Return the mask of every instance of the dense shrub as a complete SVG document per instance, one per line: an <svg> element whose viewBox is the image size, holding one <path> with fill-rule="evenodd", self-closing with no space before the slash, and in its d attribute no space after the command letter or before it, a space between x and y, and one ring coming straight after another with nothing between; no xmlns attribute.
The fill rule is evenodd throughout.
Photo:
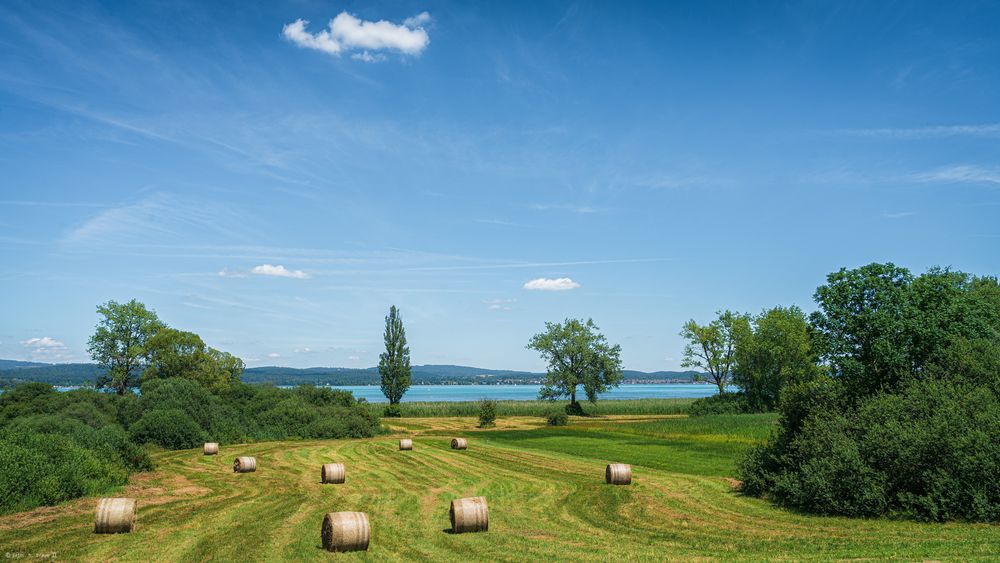
<svg viewBox="0 0 1000 563"><path fill-rule="evenodd" d="M388 404L383 410L383 416L386 417L396 418L402 416L401 408L399 404Z"/></svg>
<svg viewBox="0 0 1000 563"><path fill-rule="evenodd" d="M497 401L492 399L484 398L479 401L479 428L485 428L494 427L497 414Z"/></svg>
<svg viewBox="0 0 1000 563"><path fill-rule="evenodd" d="M568 424L568 414L563 410L558 410L554 409L547 414L545 418L548 425L553 426L564 426Z"/></svg>
<svg viewBox="0 0 1000 563"><path fill-rule="evenodd" d="M130 428L131 437L138 443L152 443L168 449L185 449L197 446L205 441L205 434L201 427L185 412L177 408L149 410Z"/></svg>
<svg viewBox="0 0 1000 563"><path fill-rule="evenodd" d="M569 403L565 406L564 411L566 415L577 416L587 416L580 402L574 401Z"/></svg>
<svg viewBox="0 0 1000 563"><path fill-rule="evenodd" d="M691 416L699 416L721 414L739 414L751 412L746 397L743 393L724 393L698 399L693 402L689 408L688 413Z"/></svg>
<svg viewBox="0 0 1000 563"><path fill-rule="evenodd" d="M41 505L49 505L80 496L103 493L127 482L127 473L122 467L104 459L96 453L78 445L70 438L54 434L40 434L29 431L13 432L6 430L0 433L0 513L8 513Z"/></svg>
<svg viewBox="0 0 1000 563"><path fill-rule="evenodd" d="M881 393L865 399L845 411L830 407L835 403L815 403L795 433L784 431L772 443L756 448L742 461L740 472L745 492L767 496L781 504L820 513L865 516L891 514L936 521L959 519L990 521L1000 520L1000 486L995 477L1000 471L1000 403L996 394L986 387L971 387L941 380L916 381L900 393Z"/></svg>

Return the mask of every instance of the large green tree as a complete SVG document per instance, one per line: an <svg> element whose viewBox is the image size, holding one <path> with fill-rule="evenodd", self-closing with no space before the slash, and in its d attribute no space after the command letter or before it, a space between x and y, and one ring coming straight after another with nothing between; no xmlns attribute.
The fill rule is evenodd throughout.
<svg viewBox="0 0 1000 563"><path fill-rule="evenodd" d="M589 401L596 402L599 394L619 385L624 377L620 357L621 345L611 345L592 320L567 319L562 323L546 323L544 332L534 335L526 348L537 350L548 365L545 381L538 398L552 400L562 397L569 397L570 403L568 410L574 412L582 412L577 399L577 389L581 384Z"/></svg>
<svg viewBox="0 0 1000 563"><path fill-rule="evenodd" d="M228 388L238 381L244 369L243 361L239 358L207 346L198 334L164 327L147 341L148 357L148 364L143 375L143 380L182 377L194 380L211 390L216 391Z"/></svg>
<svg viewBox="0 0 1000 563"><path fill-rule="evenodd" d="M680 334L687 342L683 352L682 366L705 370L712 381L718 388L720 395L724 393L731 380L736 360L737 341L750 331L748 316L726 310L718 313L718 317L706 325L700 325L692 319L685 324Z"/></svg>
<svg viewBox="0 0 1000 563"><path fill-rule="evenodd" d="M411 380L410 352L407 343L402 319L396 306L392 305L385 319L384 341L386 350L381 354L378 368L381 378L381 389L391 405L397 405L410 386Z"/></svg>
<svg viewBox="0 0 1000 563"><path fill-rule="evenodd" d="M816 355L813 350L810 326L804 313L797 307L782 307L778 306L763 312L752 319L751 330L743 332L735 344L735 360L732 382L739 387L746 399L748 408L752 411L771 411L777 407L781 389L788 385L794 385L811 379L820 373Z"/></svg>
<svg viewBox="0 0 1000 563"><path fill-rule="evenodd" d="M159 330L164 327L154 311L148 309L138 301L133 299L126 303L119 303L113 300L97 307L97 312L101 317L88 344L88 350L93 360L107 369L106 375L99 377L96 383L98 387L111 387L120 395L124 394L132 385L134 377L140 374L145 367L148 357L148 340Z"/></svg>

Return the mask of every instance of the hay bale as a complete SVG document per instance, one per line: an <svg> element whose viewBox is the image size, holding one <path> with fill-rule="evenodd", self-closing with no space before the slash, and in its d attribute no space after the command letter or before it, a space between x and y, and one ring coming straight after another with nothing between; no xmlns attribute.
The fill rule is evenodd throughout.
<svg viewBox="0 0 1000 563"><path fill-rule="evenodd" d="M242 456L236 458L233 465L234 472L243 473L255 472L257 467L256 457Z"/></svg>
<svg viewBox="0 0 1000 563"><path fill-rule="evenodd" d="M451 441L451 448L458 450L463 450L467 449L467 440L464 438L453 438Z"/></svg>
<svg viewBox="0 0 1000 563"><path fill-rule="evenodd" d="M334 552L368 551L370 539L370 527L367 514L362 512L332 512L325 515L322 526L321 534L323 548L329 551Z"/></svg>
<svg viewBox="0 0 1000 563"><path fill-rule="evenodd" d="M136 516L136 500L131 498L101 498L97 506L95 520L95 533L101 534L110 533L128 533L133 530Z"/></svg>
<svg viewBox="0 0 1000 563"><path fill-rule="evenodd" d="M486 499L482 497L471 497L453 500L450 507L449 515L453 533L484 532L488 530L488 508Z"/></svg>
<svg viewBox="0 0 1000 563"><path fill-rule="evenodd" d="M344 483L346 479L345 466L341 463L328 463L321 466L321 482L325 484L340 484Z"/></svg>
<svg viewBox="0 0 1000 563"><path fill-rule="evenodd" d="M203 449L204 455L217 455L219 451L219 443L205 443Z"/></svg>
<svg viewBox="0 0 1000 563"><path fill-rule="evenodd" d="M631 483L632 477L631 468L629 464L613 463L606 466L606 483L617 485L627 485Z"/></svg>
<svg viewBox="0 0 1000 563"><path fill-rule="evenodd" d="M399 439L399 450L412 450L413 446L412 439Z"/></svg>

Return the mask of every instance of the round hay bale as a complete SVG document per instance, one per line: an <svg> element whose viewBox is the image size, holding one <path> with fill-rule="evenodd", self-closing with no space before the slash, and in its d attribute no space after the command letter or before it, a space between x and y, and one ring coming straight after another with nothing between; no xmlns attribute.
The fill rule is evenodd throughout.
<svg viewBox="0 0 1000 563"><path fill-rule="evenodd" d="M321 534L323 548L329 551L334 552L368 551L370 539L370 527L367 514L362 512L332 512L325 515L322 526Z"/></svg>
<svg viewBox="0 0 1000 563"><path fill-rule="evenodd" d="M488 530L488 506L485 497L471 497L453 500L450 507L449 515L453 533L484 532Z"/></svg>
<svg viewBox="0 0 1000 563"><path fill-rule="evenodd" d="M618 463L607 464L606 471L606 483L617 485L630 485L632 478L631 465Z"/></svg>
<svg viewBox="0 0 1000 563"><path fill-rule="evenodd" d="M131 498L101 498L98 503L95 518L95 533L101 534L110 533L128 533L133 530L136 516L136 500Z"/></svg>
<svg viewBox="0 0 1000 563"><path fill-rule="evenodd" d="M341 463L328 463L321 466L321 482L325 484L340 484L344 483L346 479L345 466Z"/></svg>
<svg viewBox="0 0 1000 563"><path fill-rule="evenodd" d="M233 465L234 472L243 473L255 472L257 467L256 457L242 456L236 458Z"/></svg>
<svg viewBox="0 0 1000 563"><path fill-rule="evenodd" d="M204 455L217 455L219 451L219 443L205 443L203 449Z"/></svg>
<svg viewBox="0 0 1000 563"><path fill-rule="evenodd" d="M463 450L467 449L467 440L464 438L453 438L451 441L451 448L458 450Z"/></svg>
<svg viewBox="0 0 1000 563"><path fill-rule="evenodd" d="M412 439L399 439L399 448L402 452L402 450L412 450L413 446Z"/></svg>

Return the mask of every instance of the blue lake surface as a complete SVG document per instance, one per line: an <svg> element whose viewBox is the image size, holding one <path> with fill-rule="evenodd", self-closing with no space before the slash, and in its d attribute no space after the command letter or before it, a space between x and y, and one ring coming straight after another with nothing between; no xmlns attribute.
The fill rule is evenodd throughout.
<svg viewBox="0 0 1000 563"><path fill-rule="evenodd" d="M476 401L483 398L489 398L499 400L537 400L541 385L510 385L413 385L404 396L402 402L435 401ZM625 384L598 397L605 400L655 398L700 398L716 394L717 386L710 384ZM372 403L383 403L387 402L378 385L368 386L329 386L334 389L340 389L352 392L356 398L363 398ZM56 386L57 391L67 391L80 388L76 386L66 387ZM586 399L581 387L577 398L581 401ZM730 387L734 392L736 387Z"/></svg>
<svg viewBox="0 0 1000 563"><path fill-rule="evenodd" d="M432 401L474 401L484 398L500 400L537 400L540 385L412 385L403 397L402 402ZM699 398L717 394L717 386L708 384L627 384L600 395L600 399L683 398ZM377 403L387 402L379 386L332 386L331 388L347 390L352 392L356 398L364 398L370 402ZM581 387L578 400L586 400Z"/></svg>

